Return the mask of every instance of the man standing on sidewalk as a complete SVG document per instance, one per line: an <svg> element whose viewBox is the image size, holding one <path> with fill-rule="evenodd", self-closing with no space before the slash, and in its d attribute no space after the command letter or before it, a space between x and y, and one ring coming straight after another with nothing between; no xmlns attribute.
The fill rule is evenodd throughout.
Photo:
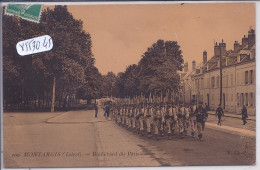
<svg viewBox="0 0 260 170"><path fill-rule="evenodd" d="M221 125L221 117L225 115L224 114L223 109L222 110L220 103L219 106L216 110L216 116L218 116L218 125L222 126Z"/></svg>
<svg viewBox="0 0 260 170"><path fill-rule="evenodd" d="M244 104L241 112L242 116L243 124L244 125L247 123L246 118L248 118L246 106Z"/></svg>
<svg viewBox="0 0 260 170"><path fill-rule="evenodd" d="M95 106L95 118L97 118L98 112L98 107L96 102L94 108Z"/></svg>

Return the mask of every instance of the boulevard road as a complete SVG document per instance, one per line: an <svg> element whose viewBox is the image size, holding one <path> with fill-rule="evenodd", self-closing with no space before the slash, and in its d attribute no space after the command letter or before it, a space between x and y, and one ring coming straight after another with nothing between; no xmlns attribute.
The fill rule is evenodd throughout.
<svg viewBox="0 0 260 170"><path fill-rule="evenodd" d="M94 118L94 110L88 110L48 113L49 112L33 113L4 113L4 166L9 168L24 167L68 167L121 166L171 166L194 165L251 165L255 163L255 121L248 121L248 124L244 126L241 120L233 118L225 118L221 127L217 125L217 119L211 114L206 124L206 128L203 135L203 141L199 141L198 138L192 138L189 131L187 136L183 139L174 136L171 141L162 136L158 142L154 138L149 139L145 136L143 137L118 125L112 120L106 120L103 116L103 112L100 108L98 118Z"/></svg>

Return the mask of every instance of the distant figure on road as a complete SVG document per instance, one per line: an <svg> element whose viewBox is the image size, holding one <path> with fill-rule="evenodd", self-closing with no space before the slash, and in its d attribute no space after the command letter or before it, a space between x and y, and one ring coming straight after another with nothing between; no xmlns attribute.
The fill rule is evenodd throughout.
<svg viewBox="0 0 260 170"><path fill-rule="evenodd" d="M222 126L221 125L221 117L225 115L224 114L223 109L222 110L220 103L219 106L216 110L216 116L218 116L218 125Z"/></svg>
<svg viewBox="0 0 260 170"><path fill-rule="evenodd" d="M246 119L248 118L247 109L245 105L243 105L243 107L241 111L243 123L244 126L247 122Z"/></svg>
<svg viewBox="0 0 260 170"><path fill-rule="evenodd" d="M95 116L97 119L98 111L98 107L96 102L94 106L95 108Z"/></svg>
<svg viewBox="0 0 260 170"><path fill-rule="evenodd" d="M110 113L112 105L112 103L113 102L109 101L105 103L105 113L104 114L105 118L109 118Z"/></svg>

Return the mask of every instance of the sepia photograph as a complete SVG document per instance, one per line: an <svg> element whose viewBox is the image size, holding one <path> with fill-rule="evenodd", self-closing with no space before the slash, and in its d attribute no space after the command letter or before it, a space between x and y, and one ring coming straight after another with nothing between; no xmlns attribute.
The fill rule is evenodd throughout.
<svg viewBox="0 0 260 170"><path fill-rule="evenodd" d="M3 84L3 168L75 168L98 167L160 167L207 166L246 166L255 167L256 161L256 4L252 2L190 3L129 3L107 4L37 3L33 4L7 3L2 4L2 42L3 56L2 60Z"/></svg>

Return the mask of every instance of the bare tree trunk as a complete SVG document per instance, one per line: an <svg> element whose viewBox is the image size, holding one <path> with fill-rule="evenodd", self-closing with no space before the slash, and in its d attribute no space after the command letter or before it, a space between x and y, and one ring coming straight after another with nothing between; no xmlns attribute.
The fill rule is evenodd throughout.
<svg viewBox="0 0 260 170"><path fill-rule="evenodd" d="M56 79L54 76L53 81L53 85L52 98L51 111L52 112L54 112L55 104L55 91L56 81L55 83Z"/></svg>

